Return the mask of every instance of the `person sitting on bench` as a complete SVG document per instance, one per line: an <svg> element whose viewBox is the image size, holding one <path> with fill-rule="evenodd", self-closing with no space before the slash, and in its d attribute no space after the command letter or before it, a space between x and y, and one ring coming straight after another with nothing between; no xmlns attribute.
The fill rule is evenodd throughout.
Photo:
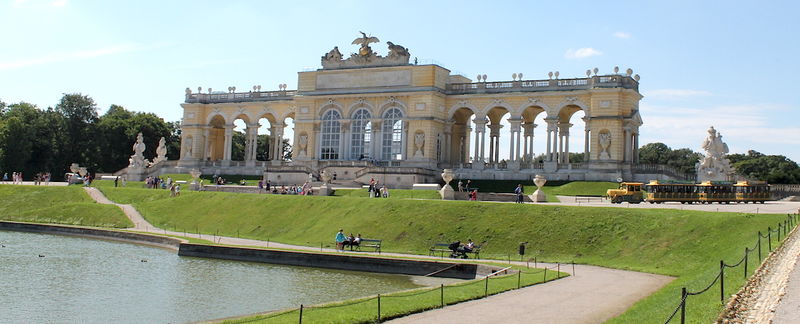
<svg viewBox="0 0 800 324"><path fill-rule="evenodd" d="M471 252L473 251L475 246L473 241L470 239L468 239L468 243L462 247L462 252Z"/></svg>

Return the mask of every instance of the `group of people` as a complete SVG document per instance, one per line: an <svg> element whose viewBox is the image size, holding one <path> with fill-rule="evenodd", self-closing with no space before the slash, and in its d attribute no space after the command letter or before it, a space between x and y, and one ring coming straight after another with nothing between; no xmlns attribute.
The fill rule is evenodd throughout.
<svg viewBox="0 0 800 324"><path fill-rule="evenodd" d="M389 190L385 185L383 186L379 186L379 182L372 178L369 185L368 189L369 197L372 198L381 198L379 197L388 198L389 196Z"/></svg>
<svg viewBox="0 0 800 324"><path fill-rule="evenodd" d="M337 250L344 251L345 247L349 246L351 250L355 247L361 246L360 245L362 238L360 233L355 236L354 237L352 233L348 236L345 235L342 228L336 235L335 239Z"/></svg>
<svg viewBox="0 0 800 324"><path fill-rule="evenodd" d="M22 184L23 180L23 172L12 172L11 177L7 172L3 174L2 181L3 183L7 183L10 180L12 184ZM33 179L34 185L39 185L43 183L46 185L50 183L50 172L44 173L37 173Z"/></svg>
<svg viewBox="0 0 800 324"><path fill-rule="evenodd" d="M146 188L153 189L166 189L171 187L173 183L173 181L170 176L166 179L165 179L158 177L150 176L145 179L145 182Z"/></svg>
<svg viewBox="0 0 800 324"><path fill-rule="evenodd" d="M475 248L475 243L470 239L468 239L468 243L464 244L460 241L456 241L452 243L447 248L452 251L451 257L456 258L460 257L463 258L467 258L466 253L473 252Z"/></svg>
<svg viewBox="0 0 800 324"><path fill-rule="evenodd" d="M266 193L290 195L313 195L313 190L311 184L308 182L306 182L301 186L296 185L290 186L281 185L280 187L276 185L272 185L270 179L265 182L262 178L258 183L259 192L265 191Z"/></svg>

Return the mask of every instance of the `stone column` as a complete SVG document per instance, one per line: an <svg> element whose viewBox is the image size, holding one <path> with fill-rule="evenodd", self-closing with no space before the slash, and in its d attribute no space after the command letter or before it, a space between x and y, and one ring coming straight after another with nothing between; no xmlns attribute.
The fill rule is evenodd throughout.
<svg viewBox="0 0 800 324"><path fill-rule="evenodd" d="M223 161L225 165L229 165L231 160L232 148L232 142L233 130L236 125L231 124L223 126L225 130L224 133L224 142Z"/></svg>
<svg viewBox="0 0 800 324"><path fill-rule="evenodd" d="M547 161L553 162L556 161L556 156L557 156L556 152L558 149L558 120L546 120L547 124L548 137L547 154Z"/></svg>
<svg viewBox="0 0 800 324"><path fill-rule="evenodd" d="M351 127L350 120L342 121L340 123L343 135L341 140L343 143L343 147L342 151L340 155L340 160L350 160L351 140L350 136L351 132L350 125Z"/></svg>
<svg viewBox="0 0 800 324"><path fill-rule="evenodd" d="M382 139L380 135L380 131L383 123L379 120L372 120L371 122L372 132L370 145L372 146L370 149L371 152L370 157L375 160L381 160L381 152L380 148L381 148Z"/></svg>
<svg viewBox="0 0 800 324"><path fill-rule="evenodd" d="M484 144L485 130L486 120L474 120L475 125L474 129L475 137L475 150L473 163L479 162L483 162L483 154Z"/></svg>
<svg viewBox="0 0 800 324"><path fill-rule="evenodd" d="M639 162L639 137L638 128L634 134L634 141L633 148L634 152L633 157L633 162L638 164Z"/></svg>
<svg viewBox="0 0 800 324"><path fill-rule="evenodd" d="M588 162L589 161L590 153L590 131L587 127L585 130L584 149L584 162Z"/></svg>
<svg viewBox="0 0 800 324"><path fill-rule="evenodd" d="M401 140L401 160L404 160L409 158L407 152L407 146L409 145L408 138L409 126L409 122L407 121L402 121L401 124L402 130L401 135L402 133Z"/></svg>
<svg viewBox="0 0 800 324"><path fill-rule="evenodd" d="M273 138L273 147L272 151L273 161L283 161L283 144L282 146L283 138L283 132L285 125L283 124L276 124L274 127L275 132Z"/></svg>
<svg viewBox="0 0 800 324"><path fill-rule="evenodd" d="M209 140L210 134L210 126L204 126L203 133L203 137L201 143L200 159L204 161L206 160L210 157L210 153L208 149L210 145L210 138Z"/></svg>
<svg viewBox="0 0 800 324"><path fill-rule="evenodd" d="M509 119L510 125L510 132L511 136L510 147L509 161L516 161L520 160L520 154L521 140L520 136L522 119L514 119L516 120Z"/></svg>
<svg viewBox="0 0 800 324"><path fill-rule="evenodd" d="M569 130L573 125L569 123L559 123L559 129L560 137L561 141L560 146L559 163L569 163Z"/></svg>
<svg viewBox="0 0 800 324"><path fill-rule="evenodd" d="M444 146L442 159L443 160L439 162L452 163L451 156L452 152L452 124L446 122L444 132Z"/></svg>
<svg viewBox="0 0 800 324"><path fill-rule="evenodd" d="M630 132L629 128L625 128L624 131L623 146L624 144L623 151L623 162L630 162L630 155L631 157L630 149L631 145L630 144Z"/></svg>

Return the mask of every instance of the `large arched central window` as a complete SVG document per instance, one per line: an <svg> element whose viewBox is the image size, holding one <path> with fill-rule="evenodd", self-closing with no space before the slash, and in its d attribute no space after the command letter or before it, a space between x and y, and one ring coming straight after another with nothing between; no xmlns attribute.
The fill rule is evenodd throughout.
<svg viewBox="0 0 800 324"><path fill-rule="evenodd" d="M382 132L383 136L382 141L382 147L381 156L382 160L400 160L403 158L402 153L402 118L403 116L401 111L397 108L391 108L385 112L383 117Z"/></svg>
<svg viewBox="0 0 800 324"><path fill-rule="evenodd" d="M371 123L370 121L371 115L367 109L358 109L353 115L351 126L351 144L350 159L359 160L370 157L371 131Z"/></svg>
<svg viewBox="0 0 800 324"><path fill-rule="evenodd" d="M332 109L323 114L321 129L321 160L331 160L339 158L339 151L341 127L340 121L341 117L338 111Z"/></svg>

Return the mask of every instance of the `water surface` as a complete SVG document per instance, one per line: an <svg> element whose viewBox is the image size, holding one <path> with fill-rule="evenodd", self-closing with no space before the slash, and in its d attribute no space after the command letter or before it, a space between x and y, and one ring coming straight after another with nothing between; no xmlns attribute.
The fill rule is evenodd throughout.
<svg viewBox="0 0 800 324"><path fill-rule="evenodd" d="M407 276L378 274L187 257L179 257L175 251L127 243L55 235L0 231L0 265L0 323L180 323L240 315L344 299L419 287Z"/></svg>

